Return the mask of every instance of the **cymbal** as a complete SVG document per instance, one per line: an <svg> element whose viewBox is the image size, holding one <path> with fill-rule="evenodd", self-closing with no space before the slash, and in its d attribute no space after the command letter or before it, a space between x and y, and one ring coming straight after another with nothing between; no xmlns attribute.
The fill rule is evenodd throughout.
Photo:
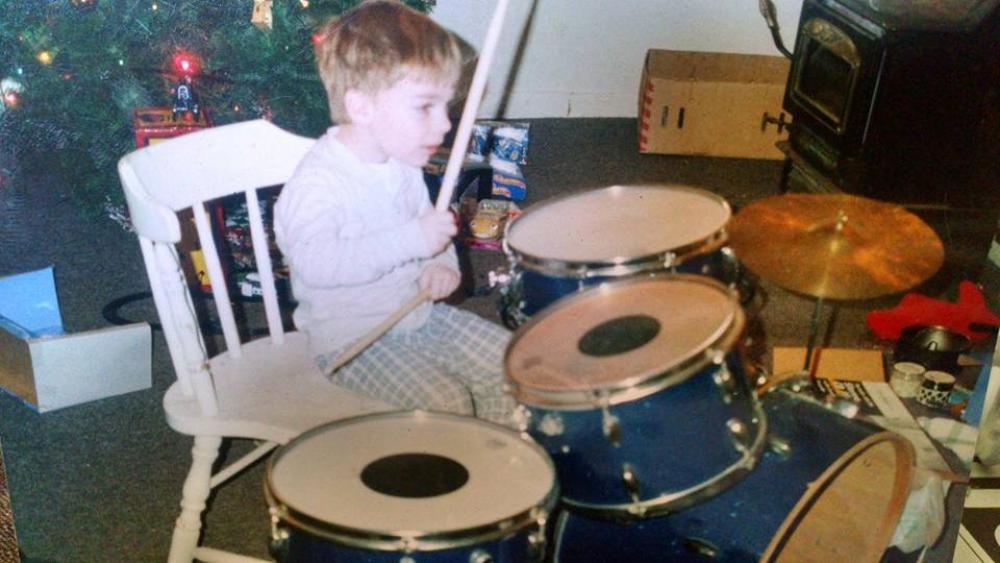
<svg viewBox="0 0 1000 563"><path fill-rule="evenodd" d="M899 206L862 197L839 194L784 194L759 200L744 207L733 217L728 228L730 245L740 262L757 274L783 288L816 297L835 299L868 299L906 290L924 281L938 271L944 260L943 244L935 232L920 218Z"/></svg>

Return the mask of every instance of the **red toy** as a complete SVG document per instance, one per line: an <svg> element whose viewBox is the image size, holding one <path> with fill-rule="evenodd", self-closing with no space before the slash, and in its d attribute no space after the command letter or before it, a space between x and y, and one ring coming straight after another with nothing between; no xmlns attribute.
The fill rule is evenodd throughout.
<svg viewBox="0 0 1000 563"><path fill-rule="evenodd" d="M934 299L921 294L911 293L906 294L894 309L871 311L866 317L866 324L878 338L893 341L897 340L905 327L917 325L924 326L939 325L962 333L973 342L981 341L991 334L991 329L1000 326L1000 318L991 312L981 291L975 284L969 281L961 281L958 288L958 299L956 303Z"/></svg>

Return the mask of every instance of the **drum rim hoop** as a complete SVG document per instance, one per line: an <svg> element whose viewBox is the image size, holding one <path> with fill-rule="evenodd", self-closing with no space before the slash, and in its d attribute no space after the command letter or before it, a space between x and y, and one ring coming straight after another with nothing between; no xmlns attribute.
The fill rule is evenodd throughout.
<svg viewBox="0 0 1000 563"><path fill-rule="evenodd" d="M420 409L370 413L328 422L303 432L279 448L267 461L264 478L264 491L272 516L318 538L353 547L395 552L437 551L465 546L501 538L527 527L534 523L543 522L554 509L559 497L559 487L555 465L548 453L539 445L515 430L487 420L445 412L425 411ZM548 492L535 504L525 510L490 524L442 532L424 533L413 531L383 533L331 523L298 510L275 489L274 482L275 464L296 445L333 428L358 424L371 420L415 417L446 419L482 425L516 436L525 446L537 453L550 470L553 480Z"/></svg>
<svg viewBox="0 0 1000 563"><path fill-rule="evenodd" d="M882 547L873 556L880 555L887 547L903 510L914 471L915 451L913 446L906 438L894 432L885 430L868 436L855 444L840 456L815 479L789 512L778 528L762 555L760 561L770 563L781 559L783 551L798 530L798 526L832 483L852 464L870 448L889 442L893 447L897 463L890 502L883 514L879 523L881 527L873 545ZM893 525L882 525L889 521Z"/></svg>
<svg viewBox="0 0 1000 563"><path fill-rule="evenodd" d="M752 418L757 418L757 433L751 445L741 458L716 475L700 483L686 489L637 502L622 504L603 504L582 502L564 496L561 501L583 514L621 520L638 520L661 516L677 510L692 506L725 491L735 485L754 470L762 455L768 438L768 424L766 414L759 400L754 396Z"/></svg>
<svg viewBox="0 0 1000 563"><path fill-rule="evenodd" d="M733 351L737 342L746 329L746 315L732 291L720 282L706 276L672 273L648 278L627 278L604 283L617 287L646 282L650 279L677 280L712 286L726 294L733 308L728 326L724 327L718 337L688 359L663 369L658 368L649 372L635 375L613 383L591 389L553 390L542 389L516 380L510 373L510 356L516 345L533 327L560 309L586 299L605 284L597 285L563 297L531 318L513 333L504 355L504 377L517 401L533 407L550 408L557 410L591 410L638 400L672 386L681 384L698 374L713 361L715 352L721 350L728 354Z"/></svg>

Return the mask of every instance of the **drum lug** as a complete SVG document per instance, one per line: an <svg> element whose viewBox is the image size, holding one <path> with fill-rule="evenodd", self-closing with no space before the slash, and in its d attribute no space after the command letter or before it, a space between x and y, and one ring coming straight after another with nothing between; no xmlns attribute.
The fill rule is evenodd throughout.
<svg viewBox="0 0 1000 563"><path fill-rule="evenodd" d="M513 411L512 418L516 426L517 430L523 434L527 432L529 428L531 417L531 412L523 404L519 404Z"/></svg>
<svg viewBox="0 0 1000 563"><path fill-rule="evenodd" d="M288 544L290 536L289 530L280 525L280 520L274 508L270 508L271 520L271 539L269 543L269 552L276 560L281 561L287 559Z"/></svg>
<svg viewBox="0 0 1000 563"><path fill-rule="evenodd" d="M673 252L668 252L663 255L663 267L666 269L671 269L675 267L677 259L677 254Z"/></svg>
<svg viewBox="0 0 1000 563"><path fill-rule="evenodd" d="M736 383L730 370L725 360L725 355L722 351L716 350L711 350L708 353L712 362L719 367L718 371L713 375L713 381L720 390L722 399L725 404L731 404L734 398L737 394Z"/></svg>
<svg viewBox="0 0 1000 563"><path fill-rule="evenodd" d="M602 429L605 439L615 447L619 447L621 443L621 426L619 418L611 414L606 404L602 408Z"/></svg>
<svg viewBox="0 0 1000 563"><path fill-rule="evenodd" d="M646 513L646 508L640 502L640 482L632 467L628 463L622 465L622 473L621 475L623 484L633 503L629 508L629 512L641 518Z"/></svg>
<svg viewBox="0 0 1000 563"><path fill-rule="evenodd" d="M767 440L768 449L774 453L782 457L787 459L791 453L791 447L788 441L772 434Z"/></svg>
<svg viewBox="0 0 1000 563"><path fill-rule="evenodd" d="M546 540L545 529L547 521L547 514L543 511L536 518L537 529L528 534L527 538L528 542L528 557L530 561L544 561L546 554Z"/></svg>
<svg viewBox="0 0 1000 563"><path fill-rule="evenodd" d="M475 549L470 555L468 559L469 563L493 563L494 559L493 555L486 551L479 549Z"/></svg>
<svg viewBox="0 0 1000 563"><path fill-rule="evenodd" d="M550 413L546 413L539 421L537 427L538 431L545 435L550 437L562 435L565 431L565 427L561 417L556 414Z"/></svg>

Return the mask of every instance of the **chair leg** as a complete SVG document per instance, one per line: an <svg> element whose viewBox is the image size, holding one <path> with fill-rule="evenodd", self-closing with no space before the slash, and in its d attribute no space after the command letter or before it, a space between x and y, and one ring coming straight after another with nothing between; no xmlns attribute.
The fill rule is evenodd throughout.
<svg viewBox="0 0 1000 563"><path fill-rule="evenodd" d="M183 497L181 501L181 513L176 522L167 563L190 563L194 557L194 552L198 544L201 528L201 517L211 490L210 483L212 466L218 455L222 439L217 436L196 436L192 450L192 465L183 486Z"/></svg>

